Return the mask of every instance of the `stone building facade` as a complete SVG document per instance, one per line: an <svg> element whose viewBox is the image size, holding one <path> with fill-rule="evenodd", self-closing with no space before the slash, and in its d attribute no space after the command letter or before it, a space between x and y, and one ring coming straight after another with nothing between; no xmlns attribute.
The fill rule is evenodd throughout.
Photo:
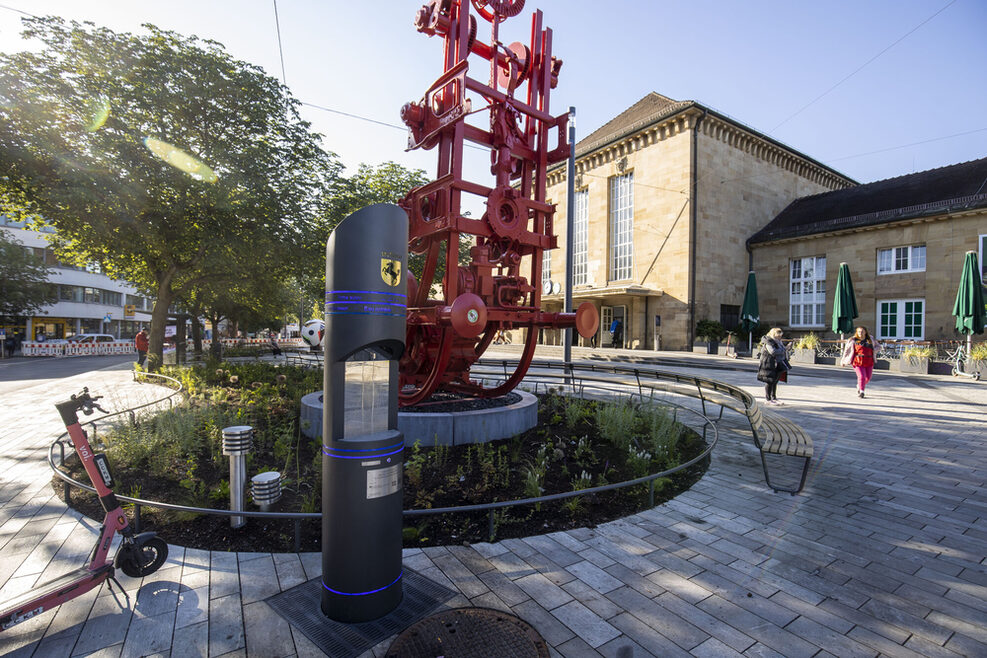
<svg viewBox="0 0 987 658"><path fill-rule="evenodd" d="M759 288L761 321L785 328L790 335L812 331L827 339L837 337L829 330L839 263L849 264L860 315L857 321L883 340L950 340L959 338L951 312L967 250L976 252L982 276L987 278L987 158L985 158L796 200L749 239Z"/></svg>
<svg viewBox="0 0 987 658"><path fill-rule="evenodd" d="M852 186L855 181L697 102L673 100L653 92L578 143L576 153L573 305L592 300L601 314L601 329L594 342L599 345L611 345L613 320L621 320L620 343L625 347L637 349L691 349L697 320L718 319L730 328L736 325L750 263L746 243L749 238L797 198ZM548 200L557 205L555 223L560 247L545 255L543 276L543 307L551 311L561 309L565 279L567 191L566 168L564 163L548 173ZM545 330L542 342L559 343L559 332Z"/></svg>

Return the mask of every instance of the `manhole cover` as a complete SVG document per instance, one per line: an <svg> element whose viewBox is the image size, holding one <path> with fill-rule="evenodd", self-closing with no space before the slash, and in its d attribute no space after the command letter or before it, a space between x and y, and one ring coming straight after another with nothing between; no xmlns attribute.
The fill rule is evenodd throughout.
<svg viewBox="0 0 987 658"><path fill-rule="evenodd" d="M460 658L491 658L514 657L549 658L549 650L544 640L528 623L515 616L498 610L474 607L454 609L425 618L408 627L391 643L385 658L402 658L448 656Z"/></svg>

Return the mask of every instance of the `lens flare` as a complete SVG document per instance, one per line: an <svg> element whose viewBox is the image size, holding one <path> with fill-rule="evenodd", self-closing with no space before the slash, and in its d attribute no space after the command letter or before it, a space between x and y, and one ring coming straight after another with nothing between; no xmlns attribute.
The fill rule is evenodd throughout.
<svg viewBox="0 0 987 658"><path fill-rule="evenodd" d="M146 147L158 157L174 167L186 173L195 179L209 183L215 183L218 179L218 175L208 166L182 150L166 142L148 136L143 140Z"/></svg>
<svg viewBox="0 0 987 658"><path fill-rule="evenodd" d="M86 117L89 119L85 129L89 132L94 132L103 126L109 118L110 112L110 102L108 97L104 95L100 96L90 101L87 106L86 111Z"/></svg>

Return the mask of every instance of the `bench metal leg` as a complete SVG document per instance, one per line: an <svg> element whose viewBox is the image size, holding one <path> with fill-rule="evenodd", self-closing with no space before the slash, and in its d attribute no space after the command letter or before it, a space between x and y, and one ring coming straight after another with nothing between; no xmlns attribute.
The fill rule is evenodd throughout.
<svg viewBox="0 0 987 658"><path fill-rule="evenodd" d="M799 482L798 487L794 489L774 485L771 481L766 461L765 452L761 451L760 453L766 484L776 492L787 492L793 495L800 493L805 484L811 459L810 457L801 457L804 461ZM777 455L784 458L787 455ZM791 457L794 459L799 459L799 457Z"/></svg>

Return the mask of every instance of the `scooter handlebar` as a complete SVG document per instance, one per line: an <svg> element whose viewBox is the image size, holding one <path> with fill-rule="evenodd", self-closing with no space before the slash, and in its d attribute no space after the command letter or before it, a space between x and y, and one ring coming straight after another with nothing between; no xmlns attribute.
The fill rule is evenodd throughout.
<svg viewBox="0 0 987 658"><path fill-rule="evenodd" d="M104 396L91 396L88 391L88 387L84 387L81 393L72 395L70 399L73 405L77 410L81 410L86 415L91 415L96 410L105 413L109 413L97 404L97 400L101 399Z"/></svg>

